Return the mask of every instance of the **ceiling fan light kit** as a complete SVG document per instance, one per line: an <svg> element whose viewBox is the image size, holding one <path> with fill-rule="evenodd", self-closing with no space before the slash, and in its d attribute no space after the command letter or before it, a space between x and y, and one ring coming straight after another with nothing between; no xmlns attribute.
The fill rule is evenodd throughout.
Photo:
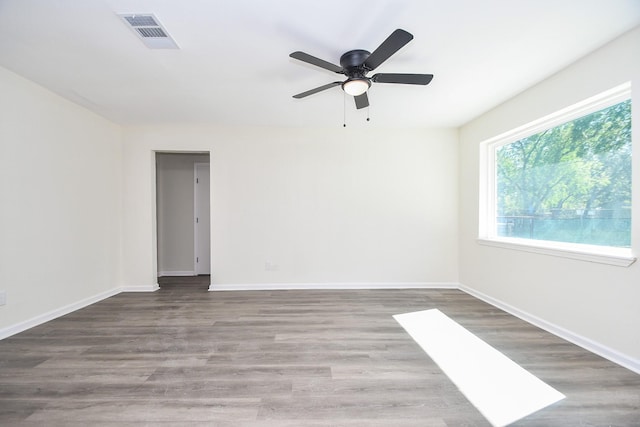
<svg viewBox="0 0 640 427"><path fill-rule="evenodd" d="M340 59L340 66L300 51L293 52L289 56L293 58L347 77L343 82L334 82L294 95L294 98L299 99L331 88L340 85L346 94L353 96L357 109L369 107L367 92L373 83L386 83L420 85L427 85L433 78L433 74L399 74L379 73L367 78L367 74L375 69L413 39L413 35L402 29L397 29L376 49L371 53L365 50L359 49L349 51L343 54Z"/></svg>
<svg viewBox="0 0 640 427"><path fill-rule="evenodd" d="M359 96L363 94L368 90L371 85L370 81L365 78L360 78L356 79L349 79L342 84L342 88L348 95L355 96Z"/></svg>

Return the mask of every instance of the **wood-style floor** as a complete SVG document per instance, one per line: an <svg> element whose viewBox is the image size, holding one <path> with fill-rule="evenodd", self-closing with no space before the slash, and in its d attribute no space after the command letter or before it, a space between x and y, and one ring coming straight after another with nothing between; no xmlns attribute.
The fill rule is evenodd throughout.
<svg viewBox="0 0 640 427"><path fill-rule="evenodd" d="M549 334L457 290L262 291L232 292L209 292L203 280L175 279L161 281L161 290L154 293L123 293L0 342L0 425L61 426L129 425L276 426L486 426L490 425L392 318L394 314L437 308L568 397L513 424L519 426L640 426L640 376Z"/></svg>

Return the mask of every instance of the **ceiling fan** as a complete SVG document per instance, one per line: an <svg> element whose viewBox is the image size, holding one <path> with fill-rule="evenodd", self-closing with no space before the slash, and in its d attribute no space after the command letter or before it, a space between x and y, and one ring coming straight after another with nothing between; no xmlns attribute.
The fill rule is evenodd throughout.
<svg viewBox="0 0 640 427"><path fill-rule="evenodd" d="M379 73L367 78L368 73L374 70L414 38L413 35L402 29L396 29L380 46L371 53L361 49L351 50L343 54L340 59L340 66L334 64L300 51L293 52L289 56L293 58L339 74L343 74L348 78L344 81L337 81L297 94L292 97L299 99L340 85L345 93L354 96L356 108L360 109L369 106L367 92L372 83L388 83L422 85L426 85L432 81L433 74Z"/></svg>

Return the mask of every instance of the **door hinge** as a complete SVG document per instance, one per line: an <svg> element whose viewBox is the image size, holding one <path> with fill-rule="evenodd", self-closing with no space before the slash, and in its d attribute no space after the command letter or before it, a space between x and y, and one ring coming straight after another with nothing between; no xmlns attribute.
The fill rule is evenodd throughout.
<svg viewBox="0 0 640 427"><path fill-rule="evenodd" d="M199 257L197 257L196 260L197 263L199 263Z"/></svg>
<svg viewBox="0 0 640 427"><path fill-rule="evenodd" d="M196 178L196 184L200 183L199 182L199 178Z"/></svg>
<svg viewBox="0 0 640 427"><path fill-rule="evenodd" d="M199 219L198 216L196 219L196 223L199 223Z"/></svg>

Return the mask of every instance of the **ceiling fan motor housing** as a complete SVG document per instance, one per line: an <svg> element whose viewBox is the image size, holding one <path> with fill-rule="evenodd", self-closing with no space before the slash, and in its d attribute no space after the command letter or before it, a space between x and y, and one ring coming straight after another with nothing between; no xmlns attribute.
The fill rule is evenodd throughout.
<svg viewBox="0 0 640 427"><path fill-rule="evenodd" d="M364 77L369 70L365 67L364 63L370 55L369 51L359 49L349 51L343 54L340 59L340 64L343 68L347 76L351 78L360 78Z"/></svg>

